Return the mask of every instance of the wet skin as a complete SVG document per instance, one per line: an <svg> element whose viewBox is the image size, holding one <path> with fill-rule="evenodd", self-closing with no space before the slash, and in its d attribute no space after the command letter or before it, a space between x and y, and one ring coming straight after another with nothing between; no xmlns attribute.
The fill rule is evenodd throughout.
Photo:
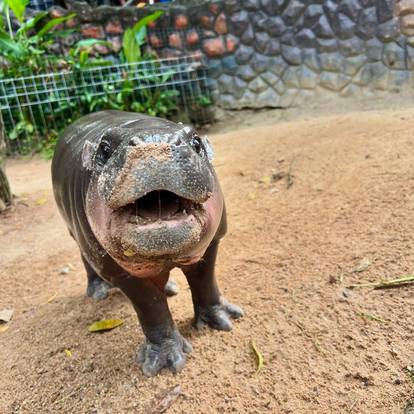
<svg viewBox="0 0 414 414"><path fill-rule="evenodd" d="M145 336L145 343L138 349L137 358L145 375L154 375L166 366L174 372L181 370L192 347L181 335L174 324L167 302L167 294L176 294L176 286L169 278L170 270L175 267L181 268L190 286L195 313L194 326L200 328L205 325L221 330L231 330L231 318L239 318L244 313L238 306L230 304L221 296L214 274L215 261L220 240L226 232L226 217L222 193L211 163L211 150L207 140L200 138L192 128L161 119L143 115L113 111L105 111L83 117L68 128L59 141L52 164L52 176L55 200L72 236L78 243L88 278L87 295L95 299L103 299L112 286L118 287L130 300L135 309Z"/></svg>

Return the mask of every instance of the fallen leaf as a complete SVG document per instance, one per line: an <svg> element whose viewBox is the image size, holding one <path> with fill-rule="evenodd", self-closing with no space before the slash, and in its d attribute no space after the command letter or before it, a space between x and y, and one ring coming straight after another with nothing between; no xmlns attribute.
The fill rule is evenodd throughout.
<svg viewBox="0 0 414 414"><path fill-rule="evenodd" d="M0 311L0 321L5 322L3 323L8 323L11 319L14 312L12 309L5 309Z"/></svg>
<svg viewBox="0 0 414 414"><path fill-rule="evenodd" d="M36 204L40 206L41 205L43 205L47 203L48 199L45 197L40 197L35 200Z"/></svg>
<svg viewBox="0 0 414 414"><path fill-rule="evenodd" d="M64 349L64 352L67 357L71 358L72 356L72 352L70 350L66 349Z"/></svg>
<svg viewBox="0 0 414 414"><path fill-rule="evenodd" d="M0 327L0 333L2 333L8 330L9 327L5 324L1 324Z"/></svg>
<svg viewBox="0 0 414 414"><path fill-rule="evenodd" d="M255 341L251 341L251 345L252 349L253 350L256 357L257 368L256 373L259 373L262 368L263 368L264 364L264 359L262 354L258 349L254 342Z"/></svg>
<svg viewBox="0 0 414 414"><path fill-rule="evenodd" d="M124 250L124 255L128 257L131 257L135 255L136 254L134 250L130 247L125 251Z"/></svg>
<svg viewBox="0 0 414 414"><path fill-rule="evenodd" d="M262 177L259 181L259 183L266 184L270 184L271 180L271 177L269 176L266 176Z"/></svg>
<svg viewBox="0 0 414 414"><path fill-rule="evenodd" d="M352 270L353 273L358 273L366 271L370 266L371 264L370 260L366 258L365 258L361 260L359 264L355 266Z"/></svg>
<svg viewBox="0 0 414 414"><path fill-rule="evenodd" d="M123 321L118 319L110 319L108 320L103 320L95 322L88 327L89 332L97 332L109 330L113 329L123 324Z"/></svg>
<svg viewBox="0 0 414 414"><path fill-rule="evenodd" d="M48 298L47 302L45 303L50 303L57 297L57 293L55 293L55 294Z"/></svg>
<svg viewBox="0 0 414 414"><path fill-rule="evenodd" d="M175 386L167 390L166 392L155 398L153 402L151 402L152 407L148 407L147 414L161 414L167 411L167 410L177 399L182 393L180 384Z"/></svg>

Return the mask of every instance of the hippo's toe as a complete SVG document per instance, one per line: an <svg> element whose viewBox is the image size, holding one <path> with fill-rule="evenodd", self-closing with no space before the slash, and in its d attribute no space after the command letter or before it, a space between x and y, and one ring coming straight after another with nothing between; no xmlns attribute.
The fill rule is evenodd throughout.
<svg viewBox="0 0 414 414"><path fill-rule="evenodd" d="M232 328L231 318L236 319L242 317L244 313L242 309L238 306L228 302L223 298L221 298L220 304L213 305L209 307L200 307L197 309L196 316L194 321L194 325L196 329L200 329L207 324L214 329L226 331L230 331Z"/></svg>
<svg viewBox="0 0 414 414"><path fill-rule="evenodd" d="M158 344L152 343L148 341L141 345L137 353L136 360L141 365L144 375L149 376L155 375L163 368L168 368L175 373L180 371L184 367L186 360L185 354L192 351L192 345L176 330L171 337L165 338Z"/></svg>

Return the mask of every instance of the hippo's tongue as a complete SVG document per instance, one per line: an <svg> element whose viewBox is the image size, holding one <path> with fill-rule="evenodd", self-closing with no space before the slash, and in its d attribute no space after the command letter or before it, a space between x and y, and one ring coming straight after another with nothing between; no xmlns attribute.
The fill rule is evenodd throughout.
<svg viewBox="0 0 414 414"><path fill-rule="evenodd" d="M136 214L146 219L153 221L160 219L167 219L180 211L181 205L180 198L173 193L161 190L159 191L153 191L135 202L136 210Z"/></svg>

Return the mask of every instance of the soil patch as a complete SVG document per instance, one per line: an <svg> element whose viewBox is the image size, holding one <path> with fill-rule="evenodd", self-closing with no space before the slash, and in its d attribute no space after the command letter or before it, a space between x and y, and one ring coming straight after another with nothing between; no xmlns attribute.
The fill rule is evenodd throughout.
<svg viewBox="0 0 414 414"><path fill-rule="evenodd" d="M192 307L189 290L180 272L173 272L181 293L169 301L178 328L192 342L194 349L184 370L176 376L166 371L154 378L145 378L134 363L135 350L143 338L131 306L119 292L113 291L107 300L96 303L85 297L86 279L77 249L55 207L49 180L49 162L35 160L10 162L8 170L13 190L19 197L15 207L0 217L1 279L0 309L13 308L15 313L7 331L0 333L0 413L140 413L158 405L154 398L179 384L182 394L173 401L168 413L388 413L402 412L413 391L413 381L405 367L413 363L414 331L411 314L414 303L414 285L392 290L346 289L349 284L404 276L414 273L414 109L323 116L267 125L257 121L254 126L210 136L216 154L215 163L225 196L229 218L229 232L222 242L217 267L219 282L225 297L244 308L246 316L235 323L232 333L223 333L205 329L200 332L191 329ZM90 334L87 329L89 324L101 318L119 318L125 322L121 327L103 334ZM257 375L251 340L264 357L264 367Z"/></svg>

